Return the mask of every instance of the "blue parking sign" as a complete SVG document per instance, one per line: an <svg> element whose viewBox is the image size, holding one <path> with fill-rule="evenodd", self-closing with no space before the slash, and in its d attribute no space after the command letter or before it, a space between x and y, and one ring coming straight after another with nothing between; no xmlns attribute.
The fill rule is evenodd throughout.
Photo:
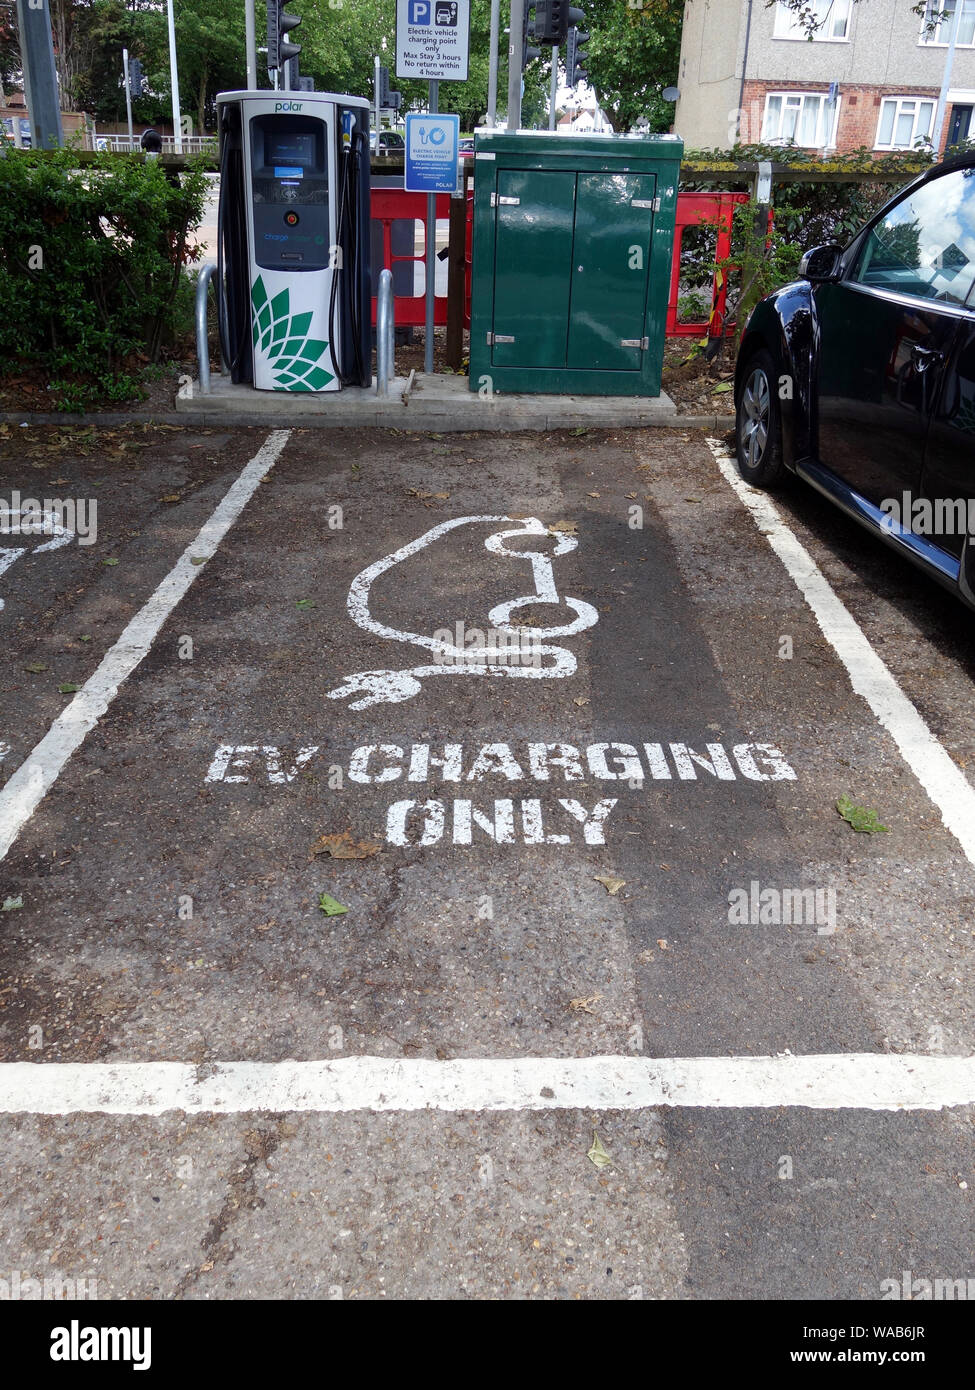
<svg viewBox="0 0 975 1390"><path fill-rule="evenodd" d="M469 78L469 55L472 0L396 0L396 34L395 67L397 77L416 80L463 81Z"/></svg>
<svg viewBox="0 0 975 1390"><path fill-rule="evenodd" d="M455 114L431 115L407 114L406 121L405 185L407 191L434 193L454 193L458 186L459 130L459 116Z"/></svg>

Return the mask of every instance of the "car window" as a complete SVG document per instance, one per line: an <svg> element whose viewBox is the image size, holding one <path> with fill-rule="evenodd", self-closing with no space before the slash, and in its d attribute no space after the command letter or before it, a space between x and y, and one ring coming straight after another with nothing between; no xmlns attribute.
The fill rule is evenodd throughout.
<svg viewBox="0 0 975 1390"><path fill-rule="evenodd" d="M964 303L975 279L975 169L963 169L947 174L917 188L889 211L867 234L850 279L854 282L926 299L958 304Z"/></svg>

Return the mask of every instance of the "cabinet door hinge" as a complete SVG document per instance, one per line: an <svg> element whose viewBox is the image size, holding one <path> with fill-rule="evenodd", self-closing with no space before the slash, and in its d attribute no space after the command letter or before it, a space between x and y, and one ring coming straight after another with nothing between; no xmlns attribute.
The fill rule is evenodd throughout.
<svg viewBox="0 0 975 1390"><path fill-rule="evenodd" d="M490 196L490 204L492 207L499 206L516 206L520 204L520 198L512 196L500 195L493 191Z"/></svg>
<svg viewBox="0 0 975 1390"><path fill-rule="evenodd" d="M515 337L512 335L497 334L489 331L486 335L486 341L488 345L511 343L515 343Z"/></svg>
<svg viewBox="0 0 975 1390"><path fill-rule="evenodd" d="M633 347L645 350L649 348L650 344L648 335L641 338L620 340L620 346L625 347Z"/></svg>

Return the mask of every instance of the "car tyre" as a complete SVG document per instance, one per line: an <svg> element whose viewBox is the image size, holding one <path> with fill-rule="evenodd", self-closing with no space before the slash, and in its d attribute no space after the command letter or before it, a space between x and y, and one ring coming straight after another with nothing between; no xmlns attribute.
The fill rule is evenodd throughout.
<svg viewBox="0 0 975 1390"><path fill-rule="evenodd" d="M772 488L782 480L785 471L782 454L781 416L776 387L777 376L773 360L769 352L763 349L754 353L747 361L741 376L741 386L737 402L735 438L738 470L745 481L758 488Z"/></svg>

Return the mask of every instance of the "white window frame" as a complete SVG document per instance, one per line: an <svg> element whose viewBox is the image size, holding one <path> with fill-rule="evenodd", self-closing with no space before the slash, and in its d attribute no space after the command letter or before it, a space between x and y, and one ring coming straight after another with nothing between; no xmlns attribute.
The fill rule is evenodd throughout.
<svg viewBox="0 0 975 1390"><path fill-rule="evenodd" d="M824 26L813 33L812 42L849 43L853 6L850 0L819 0L826 12ZM797 27L798 15L780 2L776 4L773 31L773 39L789 41L809 41L809 37L803 29ZM840 18L845 18L845 32L838 36L825 30L832 29ZM810 6L816 6L818 0L806 0Z"/></svg>
<svg viewBox="0 0 975 1390"><path fill-rule="evenodd" d="M913 103L917 109L924 102L931 106L931 124L932 128L936 116L937 100L931 96L905 95L886 95L881 98L874 149L887 151L910 150L915 148L915 143L920 137L917 127L918 111L915 111L914 125L910 144L880 144L880 133L885 105L889 102L897 103L892 126L892 135L896 133L896 129L901 112L901 106L905 103ZM924 138L933 143L934 133L931 128Z"/></svg>
<svg viewBox="0 0 975 1390"><path fill-rule="evenodd" d="M949 0L927 0L925 13L922 19L921 30L918 41L920 46L947 48L950 38L953 15L948 19L939 21L935 30L930 30L928 26L934 14L941 13L947 6ZM975 30L972 39L966 42L960 40L956 44L956 48L975 49ZM975 0L961 0L964 9L975 11Z"/></svg>
<svg viewBox="0 0 975 1390"><path fill-rule="evenodd" d="M829 94L823 91L793 91L771 91L766 93L761 132L761 142L768 144L795 144L797 148L814 149L835 149L841 100L839 94L834 100L832 126L828 132L821 129L824 123ZM817 134L826 137L806 145L800 144L798 140L788 141L780 136L770 136L766 133L769 116L769 104L772 98L780 98L784 103L798 101L803 105L810 99L818 101L821 113L817 119ZM802 111L801 106L797 122L797 130L801 123Z"/></svg>

